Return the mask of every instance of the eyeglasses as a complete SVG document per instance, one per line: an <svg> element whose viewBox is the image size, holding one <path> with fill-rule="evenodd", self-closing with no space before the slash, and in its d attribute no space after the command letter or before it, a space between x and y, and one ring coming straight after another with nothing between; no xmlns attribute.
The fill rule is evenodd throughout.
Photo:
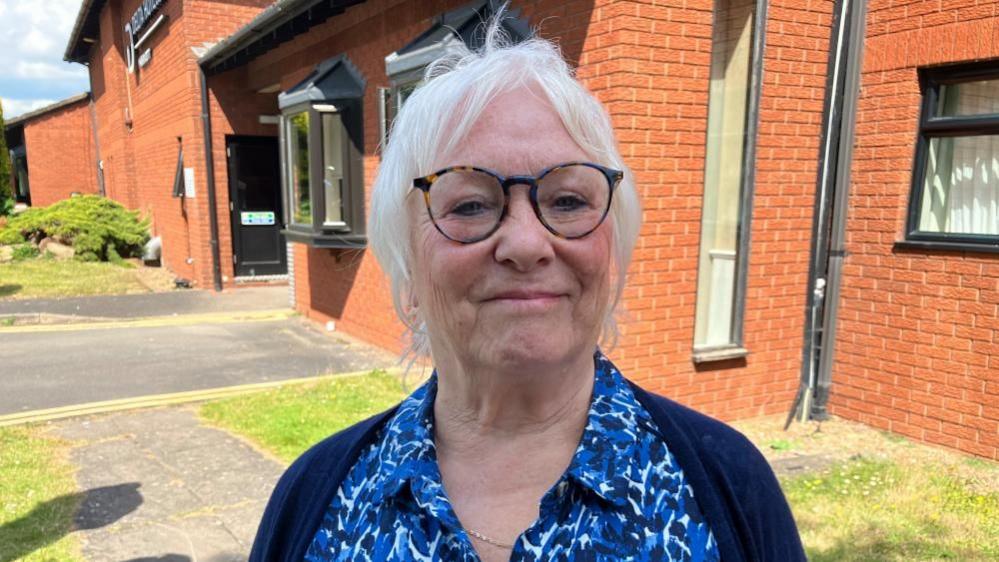
<svg viewBox="0 0 999 562"><path fill-rule="evenodd" d="M502 176L488 169L470 166L452 166L413 180L413 187L422 191L429 215L437 230L448 239L461 243L470 244L486 239L495 232L508 212L510 187L520 184L528 186L531 205L537 217L547 230L556 236L567 239L582 238L594 231L606 219L614 190L623 177L624 172L588 162L570 162L548 167L536 176Z"/></svg>

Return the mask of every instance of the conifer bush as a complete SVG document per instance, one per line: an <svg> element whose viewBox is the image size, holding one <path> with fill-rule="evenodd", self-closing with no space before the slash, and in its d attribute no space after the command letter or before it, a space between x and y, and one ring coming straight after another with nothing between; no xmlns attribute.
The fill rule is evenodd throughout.
<svg viewBox="0 0 999 562"><path fill-rule="evenodd" d="M0 244L18 244L27 241L37 243L48 236L75 249L75 258L84 261L101 261L141 256L142 248L149 238L148 230L149 220L140 218L138 211L130 211L115 201L96 195L81 195L57 202L47 207L29 209L24 212L9 218L7 225L0 232Z"/></svg>

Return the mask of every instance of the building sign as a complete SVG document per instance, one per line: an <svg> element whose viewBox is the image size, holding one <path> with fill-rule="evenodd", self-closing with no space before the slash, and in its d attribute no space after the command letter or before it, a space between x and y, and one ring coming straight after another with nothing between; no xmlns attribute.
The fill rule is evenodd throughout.
<svg viewBox="0 0 999 562"><path fill-rule="evenodd" d="M241 225L275 225L275 212L241 212Z"/></svg>
<svg viewBox="0 0 999 562"><path fill-rule="evenodd" d="M189 199L195 197L195 172L194 168L186 167L184 169L184 197Z"/></svg>
<svg viewBox="0 0 999 562"><path fill-rule="evenodd" d="M138 34L143 30L162 5L165 0L143 0L130 19L126 24L124 30L127 36L126 53L126 59L129 72L134 72L136 63L136 51L155 29L161 24L165 17L161 15L149 28L145 34L137 38Z"/></svg>

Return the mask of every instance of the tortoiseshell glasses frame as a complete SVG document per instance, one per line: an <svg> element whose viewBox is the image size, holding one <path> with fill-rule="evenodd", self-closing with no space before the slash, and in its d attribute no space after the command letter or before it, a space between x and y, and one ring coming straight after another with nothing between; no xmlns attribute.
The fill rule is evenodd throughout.
<svg viewBox="0 0 999 562"><path fill-rule="evenodd" d="M573 161L550 166L534 176L528 175L504 176L492 170L474 166L452 166L413 180L413 188L422 191L427 211L435 227L441 235L455 242L469 244L485 240L498 230L509 209L510 187L517 185L527 185L531 205L537 218L548 231L557 237L565 239L578 239L587 236L601 225L609 212L614 191L623 178L623 171L589 162ZM595 193L594 199L606 197L606 202L598 200L599 208L588 207L589 214L581 232L562 232L546 218L539 200L539 186L545 186L543 179L553 177L558 172L573 168L577 172L588 170L599 172L605 182L606 193ZM491 177L503 194L502 210L498 214L477 209L456 213L461 221L467 218L479 221L476 235L461 236L441 224L444 219L435 213L431 193L433 185L450 174L470 172ZM553 211L572 219L572 213L590 203L584 199L580 200L570 189L568 196L578 198L567 202L562 201L563 195L557 193L558 197L554 202ZM459 206L469 203L483 207L483 200L463 200ZM584 172L590 176L588 180L596 182L596 176L591 172ZM487 228L482 227L494 220L493 224Z"/></svg>

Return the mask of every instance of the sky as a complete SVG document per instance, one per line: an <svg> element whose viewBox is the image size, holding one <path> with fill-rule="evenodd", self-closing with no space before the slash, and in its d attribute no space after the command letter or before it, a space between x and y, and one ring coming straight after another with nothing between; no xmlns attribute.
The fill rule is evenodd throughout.
<svg viewBox="0 0 999 562"><path fill-rule="evenodd" d="M87 68L80 64L63 62L63 56L82 0L0 0L0 95L5 119L39 108L89 90Z"/></svg>

